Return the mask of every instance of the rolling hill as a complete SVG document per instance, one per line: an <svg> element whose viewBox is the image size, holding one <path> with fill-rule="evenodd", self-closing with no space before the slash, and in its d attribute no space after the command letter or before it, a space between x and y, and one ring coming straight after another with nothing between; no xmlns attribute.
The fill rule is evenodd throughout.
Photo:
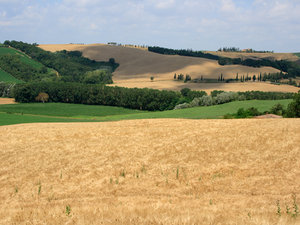
<svg viewBox="0 0 300 225"><path fill-rule="evenodd" d="M210 91L211 89L230 90L239 90L243 91L248 90L271 91L298 92L299 88L284 85L280 86L272 85L268 83L260 84L253 83L241 84L226 84L222 83L210 84L194 84L190 83L186 84L182 82L173 81L174 73L179 74L189 74L193 79L202 77L217 79L221 73L227 78L235 78L237 73L240 75L252 75L262 73L274 73L279 72L276 68L266 67L257 68L239 65L232 65L222 66L215 60L174 55L162 55L147 51L145 49L101 44L79 45L81 44L62 44L58 45L39 45L42 49L53 52L61 50L77 50L82 52L85 57L99 61L107 60L113 57L120 65L113 75L114 85L128 87L144 87L162 89L166 89L179 90L184 87L188 87L197 90L205 90ZM154 82L149 81L151 76L154 76Z"/></svg>

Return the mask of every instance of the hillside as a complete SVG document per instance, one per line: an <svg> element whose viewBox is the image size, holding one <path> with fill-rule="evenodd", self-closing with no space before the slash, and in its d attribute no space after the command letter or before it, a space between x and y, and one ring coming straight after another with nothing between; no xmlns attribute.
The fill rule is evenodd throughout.
<svg viewBox="0 0 300 225"><path fill-rule="evenodd" d="M46 79L50 77L56 77L56 71L52 69L46 67L38 61L34 60L30 57L24 53L14 48L8 47L2 45L0 48L0 82L22 83L23 81L27 81L33 79Z"/></svg>
<svg viewBox="0 0 300 225"><path fill-rule="evenodd" d="M35 224L193 224L299 224L299 217L292 219L293 207L293 193L296 197L296 204L299 205L300 188L299 171L300 140L297 135L300 128L300 119L280 119L260 120L256 119L238 120L205 120L157 119L99 123L55 124L35 124L4 126L0 127L1 178L0 183L0 224L24 224L30 221ZM282 212L281 218L277 214L277 200ZM286 214L286 206L290 207L291 215Z"/></svg>
<svg viewBox="0 0 300 225"><path fill-rule="evenodd" d="M81 45L74 44L59 45L39 45L42 49L54 52L64 49L69 50L75 50L82 51L84 56L99 61L107 60L113 57L120 65L113 75L114 85L128 87L147 87L161 89L168 89L179 90L184 87L188 87L197 90L205 90L209 92L212 89L229 90L233 89L242 91L249 90L272 91L297 92L299 88L288 86L276 86L268 83L258 84L252 82L245 84L227 84L223 83L207 84L185 84L182 82L173 81L174 73L181 74L179 73L191 75L193 79L202 77L217 79L221 73L227 78L235 78L237 73L240 75L252 75L262 73L272 73L279 72L278 70L270 67L265 67L257 68L238 65L232 65L222 66L215 60L174 55L162 55L154 53L137 48L132 48L120 46L114 46L102 44ZM154 76L154 82L150 82L150 76Z"/></svg>
<svg viewBox="0 0 300 225"><path fill-rule="evenodd" d="M94 44L90 45L40 45L40 47L46 50L56 51L62 49L77 50L82 51L84 56L99 61L108 60L108 58L113 57L121 65L114 74L114 79L117 80L128 79L145 78L149 79L149 75L156 75L157 79L161 80L166 79L172 79L175 73L189 74L194 78L200 78L202 74L206 78L213 78L217 79L221 73L228 78L235 78L236 73L243 74L257 74L266 72L267 73L277 72L277 69L265 67L261 68L257 68L242 66L238 66L234 65L230 66L221 66L216 62L218 61L201 58L186 57L180 56L161 55L136 48L131 48L120 46L115 46L100 44Z"/></svg>

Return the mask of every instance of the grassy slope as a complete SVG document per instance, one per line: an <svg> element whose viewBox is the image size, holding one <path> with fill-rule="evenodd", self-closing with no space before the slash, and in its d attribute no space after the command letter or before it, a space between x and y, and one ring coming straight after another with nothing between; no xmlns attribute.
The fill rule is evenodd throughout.
<svg viewBox="0 0 300 225"><path fill-rule="evenodd" d="M274 100L276 101L268 100L251 100L249 101L237 101L225 104L206 107L197 107L185 109L178 110L174 110L159 112L151 112L140 114L124 115L112 116L102 119L109 120L113 120L136 119L160 118L176 118L197 119L216 119L221 118L225 115L229 113L234 113L240 108L245 108L256 107L259 111L263 112L269 110L273 106L278 103L282 104L286 107L292 100ZM101 119L103 118L98 118Z"/></svg>
<svg viewBox="0 0 300 225"><path fill-rule="evenodd" d="M0 48L0 55L9 54L13 55L17 55L21 56L20 59L22 62L27 64L31 66L36 69L40 69L43 65L40 63L30 58L30 57L23 53L13 48L1 47Z"/></svg>
<svg viewBox="0 0 300 225"><path fill-rule="evenodd" d="M294 53L294 55L298 56L300 59L300 53Z"/></svg>
<svg viewBox="0 0 300 225"><path fill-rule="evenodd" d="M14 77L10 74L6 72L0 68L0 82L16 83L21 83L23 82L19 80Z"/></svg>
<svg viewBox="0 0 300 225"><path fill-rule="evenodd" d="M3 55L7 54L14 55L19 55L20 57L21 62L22 62L36 69L39 69L43 67L44 65L34 60L27 55L22 52L17 50L13 48L11 48L0 46L0 56ZM18 83L23 82L15 78L10 74L2 70L0 70L0 81L7 82L11 82ZM48 68L48 73L54 73L56 72L52 69Z"/></svg>
<svg viewBox="0 0 300 225"><path fill-rule="evenodd" d="M0 107L0 125L16 124L21 123L50 122L89 122L125 120L138 119L161 118L175 118L198 119L213 119L222 118L223 115L230 113L235 113L240 108L256 107L260 111L265 111L270 109L275 104L280 103L286 106L292 101L290 100L279 100L273 101L265 100L261 101L255 100L250 100L252 101L233 102L221 105L206 107L200 107L178 110L173 110L161 112L149 112L120 108L118 107L102 106L78 105L74 104L52 103L43 104L41 103L2 105Z"/></svg>
<svg viewBox="0 0 300 225"><path fill-rule="evenodd" d="M45 103L47 104L39 103L27 103L23 104L3 105L0 106L0 112L21 113L26 114L41 115L48 116L71 117L76 117L78 118L87 116L91 116L104 117L110 115L132 114L133 113L142 113L142 111L127 109L119 107L115 107L95 105L70 104L60 103Z"/></svg>
<svg viewBox="0 0 300 225"><path fill-rule="evenodd" d="M11 114L0 112L0 126L3 125L8 125L26 123L45 123L54 122L58 123L63 122L94 122L96 121L85 119L79 119L65 118L51 117L45 116L25 115L15 114Z"/></svg>

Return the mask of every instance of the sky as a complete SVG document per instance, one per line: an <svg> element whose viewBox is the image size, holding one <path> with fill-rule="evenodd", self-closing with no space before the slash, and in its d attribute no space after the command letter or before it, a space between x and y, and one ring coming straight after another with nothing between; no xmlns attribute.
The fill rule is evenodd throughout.
<svg viewBox="0 0 300 225"><path fill-rule="evenodd" d="M250 48L257 50L266 50L278 52L300 52L300 0L47 0L0 0L0 42L7 40L16 40L30 43L47 44L70 43L100 43L115 42L125 44L132 44L165 47L179 49L208 50L217 50L221 47L237 47L241 49Z"/></svg>

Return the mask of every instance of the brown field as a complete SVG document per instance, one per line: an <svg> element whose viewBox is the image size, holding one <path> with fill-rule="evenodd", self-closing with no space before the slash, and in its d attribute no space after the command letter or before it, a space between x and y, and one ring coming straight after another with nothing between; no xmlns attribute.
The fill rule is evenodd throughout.
<svg viewBox="0 0 300 225"><path fill-rule="evenodd" d="M0 98L0 105L3 104L15 104L16 102L15 103L14 98Z"/></svg>
<svg viewBox="0 0 300 225"><path fill-rule="evenodd" d="M0 127L0 224L173 224L300 224L300 215L295 219L285 213L287 205L293 210L292 193L297 196L296 205L300 205L300 119L199 120L157 119L99 123L53 124L35 124L4 126ZM282 216L277 215L276 200L279 200ZM70 206L69 216L66 212L66 206Z"/></svg>

